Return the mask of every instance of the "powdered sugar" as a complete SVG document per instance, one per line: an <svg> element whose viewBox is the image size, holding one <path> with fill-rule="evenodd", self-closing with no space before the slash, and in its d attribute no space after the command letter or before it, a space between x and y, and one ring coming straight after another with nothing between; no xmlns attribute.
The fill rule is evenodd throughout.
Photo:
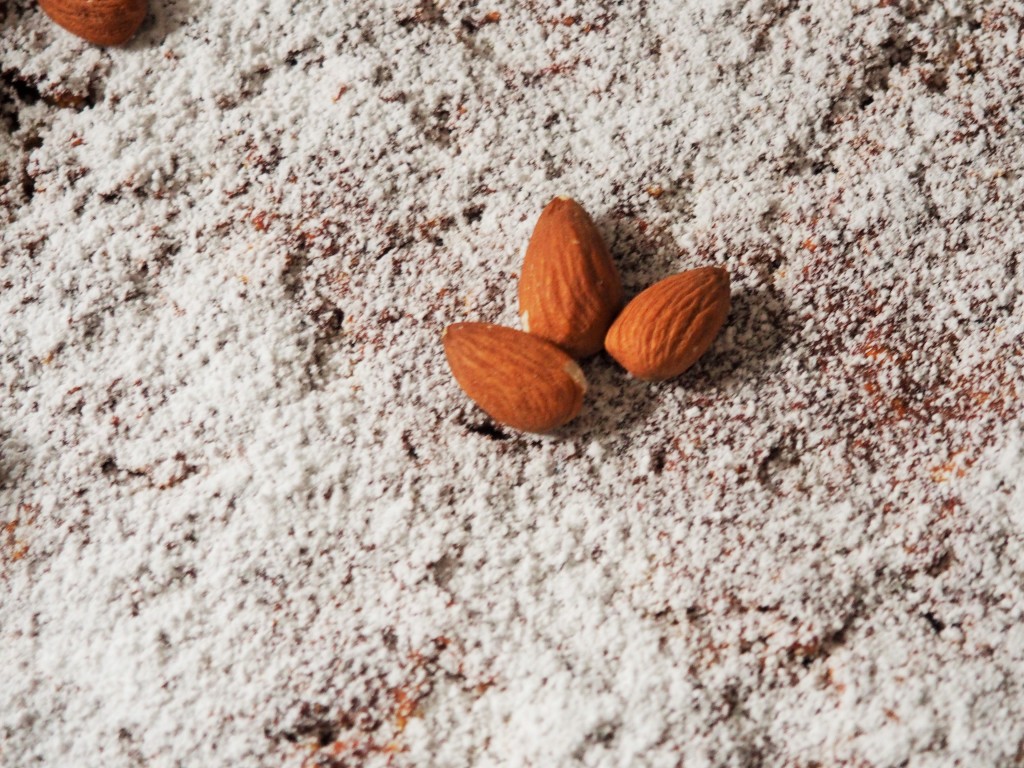
<svg viewBox="0 0 1024 768"><path fill-rule="evenodd" d="M0 646L7 671L0 688L0 763L100 765L490 765L1011 764L1024 744L1021 439L1022 249L1020 4L753 3L369 4L155 2L140 36L123 50L95 50L53 27L32 3L16 1L0 22L0 579ZM477 318L517 326L515 288L523 246L544 203L558 193L578 198L604 231L630 293L682 268L723 263L732 273L733 313L710 353L682 379L653 386L628 379L605 355L583 363L589 386L584 413L554 438L515 435L490 423L452 384L438 340L446 323Z"/></svg>

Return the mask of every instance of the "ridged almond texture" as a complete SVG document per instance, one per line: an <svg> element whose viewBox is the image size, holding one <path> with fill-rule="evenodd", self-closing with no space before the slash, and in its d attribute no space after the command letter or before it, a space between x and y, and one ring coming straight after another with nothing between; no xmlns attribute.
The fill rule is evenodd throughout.
<svg viewBox="0 0 1024 768"><path fill-rule="evenodd" d="M468 396L496 421L523 432L549 432L566 423L579 413L586 387L582 372L574 360L561 350L547 341L515 329L484 323L458 323L447 328L443 335L443 343L450 368L456 380Z"/></svg>
<svg viewBox="0 0 1024 768"><path fill-rule="evenodd" d="M40 7L52 20L65 29L89 42L103 46L119 45L130 39L138 29L147 14L147 0L40 0Z"/></svg>
<svg viewBox="0 0 1024 768"><path fill-rule="evenodd" d="M623 292L620 278L604 242L586 211L571 198L557 196L545 207L538 220L526 251L519 284L519 313L524 329L554 343L576 358L584 358L601 350L607 330L623 302Z"/></svg>
<svg viewBox="0 0 1024 768"><path fill-rule="evenodd" d="M729 274L723 267L703 267L668 277L638 294L623 310L609 330L605 343L608 353L636 378L651 381L659 381L675 377L685 371L709 348L725 321L730 309Z"/></svg>

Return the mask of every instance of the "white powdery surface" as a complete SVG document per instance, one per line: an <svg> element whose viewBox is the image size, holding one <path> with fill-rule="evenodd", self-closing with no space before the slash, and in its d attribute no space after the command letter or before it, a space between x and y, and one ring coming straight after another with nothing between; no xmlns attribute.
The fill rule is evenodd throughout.
<svg viewBox="0 0 1024 768"><path fill-rule="evenodd" d="M13 0L0 13L0 765L151 766L1013 766L1024 760L1024 167L1024 4L1017 2L704 1L424 3L155 0L141 34L124 49L95 49L54 27L30 0ZM451 381L438 340L445 324L474 318L516 325L516 279L522 248L543 205L558 192L579 198L606 235L630 293L683 268L722 263L733 276L733 313L711 351L682 378L655 386L632 381L603 354L583 364L591 385L584 414L555 437L520 436L490 422Z"/></svg>

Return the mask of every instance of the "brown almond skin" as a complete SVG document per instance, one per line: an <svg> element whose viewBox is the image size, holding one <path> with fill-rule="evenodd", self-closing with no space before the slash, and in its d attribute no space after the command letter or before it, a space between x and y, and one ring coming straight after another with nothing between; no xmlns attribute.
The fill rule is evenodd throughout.
<svg viewBox="0 0 1024 768"><path fill-rule="evenodd" d="M40 7L52 20L65 29L91 43L102 46L111 46L123 44L135 34L147 14L147 0L39 0Z"/></svg>
<svg viewBox="0 0 1024 768"><path fill-rule="evenodd" d="M548 340L578 359L592 355L601 350L606 332L622 305L624 296L620 278L604 242L588 214L578 203L566 197L556 197L544 209L537 222L526 251L519 284L519 313L525 330Z"/></svg>
<svg viewBox="0 0 1024 768"><path fill-rule="evenodd" d="M554 345L537 337L518 330L486 323L459 323L448 327L443 334L442 340L450 368L457 382L469 397L496 421L521 431L543 433L555 430L579 414L586 387L583 375L575 361Z"/></svg>
<svg viewBox="0 0 1024 768"><path fill-rule="evenodd" d="M661 381L680 375L698 360L711 345L725 321L730 309L729 274L722 267L703 267L668 277L643 291L628 303L609 330L605 342L608 353L636 378L649 381Z"/></svg>

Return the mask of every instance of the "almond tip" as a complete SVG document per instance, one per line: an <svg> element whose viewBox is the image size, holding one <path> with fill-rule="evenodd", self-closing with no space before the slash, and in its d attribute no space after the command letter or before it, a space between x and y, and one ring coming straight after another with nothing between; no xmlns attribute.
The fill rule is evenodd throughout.
<svg viewBox="0 0 1024 768"><path fill-rule="evenodd" d="M587 384L585 376L579 365L574 361L570 360L564 365L564 370L579 387L584 395L587 390Z"/></svg>

